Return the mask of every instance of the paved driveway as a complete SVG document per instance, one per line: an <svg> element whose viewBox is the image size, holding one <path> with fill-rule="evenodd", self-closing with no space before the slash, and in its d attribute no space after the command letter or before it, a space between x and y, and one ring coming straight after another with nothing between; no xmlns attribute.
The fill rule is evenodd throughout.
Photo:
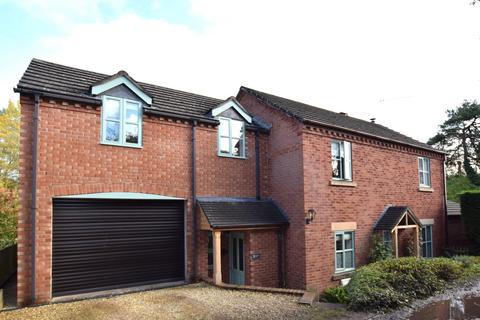
<svg viewBox="0 0 480 320"><path fill-rule="evenodd" d="M221 289L204 284L194 284L185 286L123 295L114 297L86 300L68 303L60 303L5 312L0 312L0 320L20 319L43 320L58 320L119 319L258 319L330 319L349 316L344 310L340 309L329 308L322 304L317 304L311 307L297 304L298 297L294 296Z"/></svg>

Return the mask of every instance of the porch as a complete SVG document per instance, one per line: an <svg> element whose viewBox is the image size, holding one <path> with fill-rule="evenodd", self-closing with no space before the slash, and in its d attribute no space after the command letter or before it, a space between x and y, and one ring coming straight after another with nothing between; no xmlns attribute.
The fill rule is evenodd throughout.
<svg viewBox="0 0 480 320"><path fill-rule="evenodd" d="M199 198L198 205L200 218L199 251L199 273L201 277L216 284L227 284L269 287L282 287L284 277L283 273L284 247L284 231L288 224L286 216L274 202L261 200L247 199L215 198Z"/></svg>

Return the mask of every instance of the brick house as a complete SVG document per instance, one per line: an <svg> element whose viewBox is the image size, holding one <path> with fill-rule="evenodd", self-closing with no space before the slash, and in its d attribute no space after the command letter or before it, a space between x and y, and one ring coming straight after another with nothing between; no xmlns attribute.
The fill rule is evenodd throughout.
<svg viewBox="0 0 480 320"><path fill-rule="evenodd" d="M19 93L22 106L21 127L20 193L21 203L18 232L18 304L40 303L109 292L127 288L141 289L181 284L199 279L244 285L320 290L350 276L357 266L366 263L371 233L379 233L398 257L406 254L404 249L413 241L416 254L429 257L441 254L444 241L445 196L443 163L444 155L428 146L378 124L361 120L247 88L241 87L236 97L221 100L135 81L123 70L111 76L33 59L15 89Z"/></svg>

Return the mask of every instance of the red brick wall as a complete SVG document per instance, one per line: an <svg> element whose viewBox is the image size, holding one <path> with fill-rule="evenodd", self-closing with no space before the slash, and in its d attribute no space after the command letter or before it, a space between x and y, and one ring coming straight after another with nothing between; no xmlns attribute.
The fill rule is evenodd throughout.
<svg viewBox="0 0 480 320"><path fill-rule="evenodd" d="M245 254L245 260L249 270L248 274L250 275L249 280L247 284L255 286L274 287L278 287L279 283L278 264L278 249L277 230L266 230L264 231L253 231L248 233L248 249ZM261 256L256 260L252 259L252 254L258 254Z"/></svg>
<svg viewBox="0 0 480 320"><path fill-rule="evenodd" d="M192 274L192 256L194 241L192 234L193 221L191 193L191 123L171 119L143 117L143 149L100 145L100 108L47 99L41 101L39 128L36 243L36 272L36 303L48 302L51 297L51 266L52 197L64 195L103 192L141 192L172 196L188 199L187 228L188 275ZM246 160L217 157L217 131L210 127L198 126L197 131L197 196L224 196L255 197L255 137L253 132L247 132L248 156ZM22 95L21 152L20 184L21 208L19 215L18 301L20 305L28 304L30 297L30 213L31 175L31 135L33 104L32 99ZM267 166L265 154L261 154L263 171ZM265 137L260 136L261 146L266 146ZM262 189L265 194L269 187L262 184ZM262 171L262 176L266 181L269 175Z"/></svg>
<svg viewBox="0 0 480 320"><path fill-rule="evenodd" d="M304 288L306 284L305 273L305 217L303 193L304 184L303 177L303 165L301 131L302 126L294 119L286 116L281 112L265 105L255 98L241 92L237 98L244 107L251 113L273 124L268 141L268 167L270 179L269 184L271 196L289 216L290 224L286 232L286 249L287 253L285 259L286 286L290 288Z"/></svg>
<svg viewBox="0 0 480 320"><path fill-rule="evenodd" d="M291 224L287 230L286 249L286 277L287 287L323 289L334 284L331 279L334 272L334 241L331 222L356 222L356 266L366 263L369 247L369 239L375 222L388 204L399 205L408 205L420 219L434 219L434 245L435 255L441 255L444 241L444 215L443 202L444 188L442 171L443 157L437 154L385 143L356 135L345 135L341 132L321 129L305 129L288 116L252 96L240 91L237 98L251 113L273 124L268 145L269 155L270 186L272 196L288 214ZM332 138L352 141L353 180L357 183L357 187L330 186L331 172L330 150ZM418 187L418 167L417 158L421 154L431 158L432 185L434 192L419 192ZM305 211L311 208L318 212L313 223L305 226Z"/></svg>
<svg viewBox="0 0 480 320"><path fill-rule="evenodd" d="M444 215L443 202L444 188L442 172L443 158L437 154L420 152L416 150L408 149L402 150L380 145L373 141L352 135L339 136L337 132L305 130L303 135L305 194L305 208L315 208L317 214L315 220L306 227L307 241L307 286L321 289L332 284L331 278L334 273L334 235L331 229L331 222L357 222L357 228L355 232L356 266L366 263L369 249L369 239L375 223L387 205L405 205L410 207L419 219L434 219L434 255L441 255L444 241ZM331 174L331 142L332 138L352 141L352 154L353 182L358 183L356 187L330 186ZM425 155L431 157L431 176L434 192L419 192L418 187L418 155Z"/></svg>

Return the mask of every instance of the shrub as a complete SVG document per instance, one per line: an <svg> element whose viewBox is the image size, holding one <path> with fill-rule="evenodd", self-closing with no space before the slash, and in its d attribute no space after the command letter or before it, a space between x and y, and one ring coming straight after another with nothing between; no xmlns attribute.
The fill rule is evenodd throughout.
<svg viewBox="0 0 480 320"><path fill-rule="evenodd" d="M350 282L346 287L347 293L350 299L349 308L356 311L366 310L370 311L397 308L404 305L408 302L406 295L401 292L395 290L389 283L386 278L386 274L377 268L374 264L363 267L357 270L354 274Z"/></svg>
<svg viewBox="0 0 480 320"><path fill-rule="evenodd" d="M479 264L480 266L480 256L476 256L458 255L460 256L455 256L452 258L456 261L457 261L467 268L470 267L475 264Z"/></svg>
<svg viewBox="0 0 480 320"><path fill-rule="evenodd" d="M373 263L374 262L385 260L393 257L392 248L384 243L382 235L377 233L378 234L372 234L371 239L371 248L369 256L369 262Z"/></svg>
<svg viewBox="0 0 480 320"><path fill-rule="evenodd" d="M347 304L349 301L348 293L347 292L345 286L336 286L338 287L327 288L324 292L323 297L327 302Z"/></svg>
<svg viewBox="0 0 480 320"><path fill-rule="evenodd" d="M446 258L439 258L427 259L412 257L391 259L381 261L364 266L356 271L346 289L350 300L349 307L354 310L377 310L397 308L406 304L413 299L421 298L425 298L443 290L447 284L461 278L464 274L464 267L462 262ZM470 273L473 274L480 274L480 264L474 263ZM468 261L477 261L476 258L472 258Z"/></svg>

